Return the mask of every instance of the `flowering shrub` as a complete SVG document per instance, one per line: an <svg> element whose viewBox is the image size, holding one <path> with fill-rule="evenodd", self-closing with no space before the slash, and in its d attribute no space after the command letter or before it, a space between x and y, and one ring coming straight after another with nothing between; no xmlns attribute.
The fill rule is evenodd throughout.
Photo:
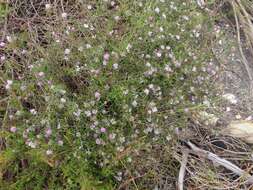
<svg viewBox="0 0 253 190"><path fill-rule="evenodd" d="M195 1L183 0L118 1L104 0L102 1L77 1L58 10L55 4L43 4L41 23L33 29L29 27L18 32L8 33L6 39L1 42L1 65L0 90L1 98L0 102L1 120L5 143L5 147L1 157L1 170L4 179L1 185L13 189L113 189L118 185L129 175L128 168L135 168L132 164L136 154L141 155L141 150L156 144L168 144L174 141L174 129L186 127L190 111L202 106L208 95L208 90L211 86L210 79L217 71L212 62L208 45L208 30L211 25L207 16L198 6Z"/></svg>

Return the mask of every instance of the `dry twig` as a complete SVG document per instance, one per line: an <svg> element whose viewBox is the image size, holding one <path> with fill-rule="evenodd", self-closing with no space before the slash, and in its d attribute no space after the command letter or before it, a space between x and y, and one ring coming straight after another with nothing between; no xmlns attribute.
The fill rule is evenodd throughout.
<svg viewBox="0 0 253 190"><path fill-rule="evenodd" d="M199 156L205 157L213 162L222 166L231 171L237 175L241 177L245 177L246 179L246 183L248 183L252 184L253 182L253 176L252 176L248 173L241 169L239 167L232 163L222 158L221 158L217 155L208 151L198 148L197 146L193 144L189 141L187 143L190 147L192 149L193 153Z"/></svg>
<svg viewBox="0 0 253 190"><path fill-rule="evenodd" d="M180 169L178 180L178 188L179 190L183 190L184 179L186 168L187 163L188 159L189 152L190 151L187 150L183 151L183 155Z"/></svg>

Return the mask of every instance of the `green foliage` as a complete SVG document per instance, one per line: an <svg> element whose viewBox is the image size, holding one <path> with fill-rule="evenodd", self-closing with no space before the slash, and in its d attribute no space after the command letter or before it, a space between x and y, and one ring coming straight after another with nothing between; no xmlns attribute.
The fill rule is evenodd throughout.
<svg viewBox="0 0 253 190"><path fill-rule="evenodd" d="M25 189L110 190L114 189L124 181L132 177L130 171L139 168L131 162L153 145L162 145L171 143L170 139L176 127L182 128L187 126L189 115L188 110L198 109L202 106L209 89L212 85L208 82L214 69L210 63L211 52L207 44L208 40L204 33L211 29L205 26L212 26L212 22L204 12L198 8L195 1L180 0L162 2L157 0L143 1L118 1L112 4L103 1L77 2L65 6L67 16L55 7L47 6L47 10L38 13L44 15L34 30L28 28L13 34L9 34L11 39L5 46L5 58L0 83L0 95L7 100L3 104L4 110L1 114L0 120L3 124L5 134L6 148L0 156L2 178L1 189Z"/></svg>

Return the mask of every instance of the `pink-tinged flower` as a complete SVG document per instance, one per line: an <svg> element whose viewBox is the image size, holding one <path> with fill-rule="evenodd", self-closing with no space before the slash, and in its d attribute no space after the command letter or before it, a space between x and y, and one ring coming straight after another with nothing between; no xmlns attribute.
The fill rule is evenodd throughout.
<svg viewBox="0 0 253 190"><path fill-rule="evenodd" d="M110 55L107 51L103 56L103 58L105 61L109 61Z"/></svg>
<svg viewBox="0 0 253 190"><path fill-rule="evenodd" d="M62 146L63 145L63 141L61 140L60 140L57 142L59 146Z"/></svg>
<svg viewBox="0 0 253 190"><path fill-rule="evenodd" d="M0 42L0 47L4 47L5 45L5 43L4 42Z"/></svg>
<svg viewBox="0 0 253 190"><path fill-rule="evenodd" d="M114 133L110 134L109 133L109 138L110 140L114 140L116 136L116 134Z"/></svg>
<svg viewBox="0 0 253 190"><path fill-rule="evenodd" d="M45 136L47 137L51 136L52 132L51 128L47 128L45 132Z"/></svg>
<svg viewBox="0 0 253 190"><path fill-rule="evenodd" d="M0 60L3 61L7 58L3 55L3 56L0 57Z"/></svg>
<svg viewBox="0 0 253 190"><path fill-rule="evenodd" d="M100 99L101 95L99 92L95 92L95 97L98 101Z"/></svg>
<svg viewBox="0 0 253 190"><path fill-rule="evenodd" d="M105 133L106 132L106 128L103 127L99 130L103 133Z"/></svg>
<svg viewBox="0 0 253 190"><path fill-rule="evenodd" d="M101 144L101 140L97 138L96 140L96 144L100 145Z"/></svg>
<svg viewBox="0 0 253 190"><path fill-rule="evenodd" d="M17 131L17 128L13 126L10 128L10 130L13 134L14 133Z"/></svg>

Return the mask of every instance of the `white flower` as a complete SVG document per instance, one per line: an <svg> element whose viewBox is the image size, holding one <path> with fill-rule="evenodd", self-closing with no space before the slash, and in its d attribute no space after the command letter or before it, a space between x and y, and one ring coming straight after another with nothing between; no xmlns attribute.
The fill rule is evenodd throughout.
<svg viewBox="0 0 253 190"><path fill-rule="evenodd" d="M89 28L89 25L87 24L82 25L85 27L83 28Z"/></svg>
<svg viewBox="0 0 253 190"><path fill-rule="evenodd" d="M86 48L89 49L91 48L91 45L90 44L86 44Z"/></svg>
<svg viewBox="0 0 253 190"><path fill-rule="evenodd" d="M63 12L61 15L61 17L65 19L66 17L67 19L67 15L68 16L66 12Z"/></svg>
<svg viewBox="0 0 253 190"><path fill-rule="evenodd" d="M39 77L43 77L44 76L44 72L39 72L38 75Z"/></svg>
<svg viewBox="0 0 253 190"><path fill-rule="evenodd" d="M161 51L157 51L156 54L156 56L160 58L162 55Z"/></svg>
<svg viewBox="0 0 253 190"><path fill-rule="evenodd" d="M160 9L157 7L156 6L155 11L158 15L160 13Z"/></svg>
<svg viewBox="0 0 253 190"><path fill-rule="evenodd" d="M126 49L129 54L131 47L132 49L132 45L130 44L128 44L126 48Z"/></svg>
<svg viewBox="0 0 253 190"><path fill-rule="evenodd" d="M66 99L62 98L60 100L62 103L66 103Z"/></svg>
<svg viewBox="0 0 253 190"><path fill-rule="evenodd" d="M242 118L240 114L238 114L234 117L237 119L241 119Z"/></svg>
<svg viewBox="0 0 253 190"><path fill-rule="evenodd" d="M78 51L82 52L84 48L82 47L84 46L80 46L78 49Z"/></svg>
<svg viewBox="0 0 253 190"><path fill-rule="evenodd" d="M28 141L28 146L30 146L32 148L36 148L36 143L31 141L29 143Z"/></svg>
<svg viewBox="0 0 253 190"><path fill-rule="evenodd" d="M10 85L14 84L13 83L13 81L11 80L7 80L7 84Z"/></svg>
<svg viewBox="0 0 253 190"><path fill-rule="evenodd" d="M70 54L71 50L69 49L65 49L64 53L67 55Z"/></svg>
<svg viewBox="0 0 253 190"><path fill-rule="evenodd" d="M100 99L101 95L99 92L95 92L95 97L98 101Z"/></svg>
<svg viewBox="0 0 253 190"><path fill-rule="evenodd" d="M228 101L233 104L237 104L238 100L236 99L235 95L234 95L230 93L226 93L228 94L224 94L222 97Z"/></svg>
<svg viewBox="0 0 253 190"><path fill-rule="evenodd" d="M7 36L6 38L9 43L11 43L13 40L11 36Z"/></svg>
<svg viewBox="0 0 253 190"><path fill-rule="evenodd" d="M114 17L115 21L119 21L120 20L120 16L116 16Z"/></svg>
<svg viewBox="0 0 253 190"><path fill-rule="evenodd" d="M149 93L149 89L145 89L144 92L147 96Z"/></svg>
<svg viewBox="0 0 253 190"><path fill-rule="evenodd" d="M34 109L30 109L30 113L34 115L38 114L36 113L38 112Z"/></svg>
<svg viewBox="0 0 253 190"><path fill-rule="evenodd" d="M4 47L5 45L5 43L4 42L0 42L0 47Z"/></svg>
<svg viewBox="0 0 253 190"><path fill-rule="evenodd" d="M152 112L154 113L158 111L157 107L152 107Z"/></svg>
<svg viewBox="0 0 253 190"><path fill-rule="evenodd" d="M45 7L46 11L47 10L51 9L51 4L46 4Z"/></svg>
<svg viewBox="0 0 253 190"><path fill-rule="evenodd" d="M58 143L59 146L62 146L63 145L63 141L61 140L59 140Z"/></svg>
<svg viewBox="0 0 253 190"><path fill-rule="evenodd" d="M87 7L89 11L90 10L92 9L92 5L88 5Z"/></svg>
<svg viewBox="0 0 253 190"><path fill-rule="evenodd" d="M52 150L48 150L47 149L46 154L49 155L53 154L53 151Z"/></svg>
<svg viewBox="0 0 253 190"><path fill-rule="evenodd" d="M116 62L114 65L113 63L113 67L116 71L118 68L118 64Z"/></svg>
<svg viewBox="0 0 253 190"><path fill-rule="evenodd" d="M17 128L13 126L10 128L10 130L13 134L14 133L17 131Z"/></svg>
<svg viewBox="0 0 253 190"><path fill-rule="evenodd" d="M7 90L11 88L11 86L13 83L13 81L11 80L7 80L7 83L5 87Z"/></svg>
<svg viewBox="0 0 253 190"><path fill-rule="evenodd" d="M132 103L132 106L135 107L136 107L138 103L137 102L135 99Z"/></svg>
<svg viewBox="0 0 253 190"><path fill-rule="evenodd" d="M5 55L1 56L0 60L1 58L1 61L3 61L7 58L4 56Z"/></svg>

